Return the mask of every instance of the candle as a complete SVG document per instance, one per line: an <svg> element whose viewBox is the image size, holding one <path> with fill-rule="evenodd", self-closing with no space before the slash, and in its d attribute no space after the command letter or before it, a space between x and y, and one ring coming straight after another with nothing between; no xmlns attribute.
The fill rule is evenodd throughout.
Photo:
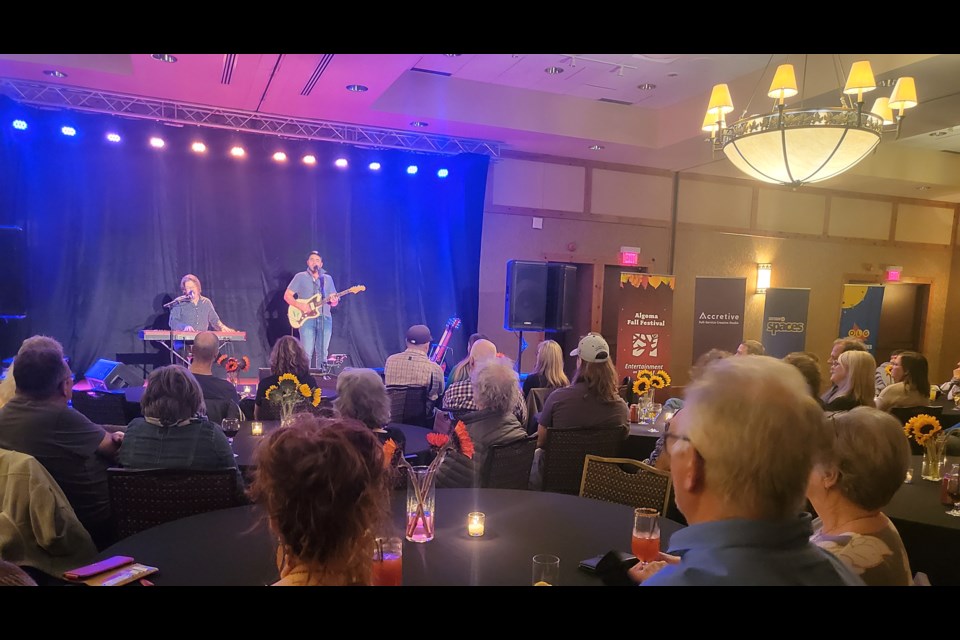
<svg viewBox="0 0 960 640"><path fill-rule="evenodd" d="M251 431L253 436L259 436L263 434L263 427L262 422L257 421L251 423Z"/></svg>
<svg viewBox="0 0 960 640"><path fill-rule="evenodd" d="M468 514L468 534L472 537L478 537L483 536L485 525L485 514L480 512L472 512Z"/></svg>

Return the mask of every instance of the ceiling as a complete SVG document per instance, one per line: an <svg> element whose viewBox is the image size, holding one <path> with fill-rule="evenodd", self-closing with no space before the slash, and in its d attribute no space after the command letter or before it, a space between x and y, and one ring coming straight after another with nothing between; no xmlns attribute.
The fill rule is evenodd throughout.
<svg viewBox="0 0 960 640"><path fill-rule="evenodd" d="M899 139L888 133L874 154L849 172L816 186L844 190L960 203L960 55L898 54L789 55L781 54L174 54L176 62L166 63L146 54L0 54L0 91L21 100L8 81L27 81L306 120L314 120L498 142L502 152L518 151L742 178L722 154L714 155L699 128L713 84L729 83L737 115L763 112L773 108L765 90L778 63L794 63L801 92L787 106L828 106L838 104L843 79L853 60L870 59L878 82L914 75L921 104L907 112ZM889 86L866 95L867 109L878 95L889 95ZM347 85L367 86L366 92L348 91ZM63 78L50 77L49 70L66 74Z"/></svg>

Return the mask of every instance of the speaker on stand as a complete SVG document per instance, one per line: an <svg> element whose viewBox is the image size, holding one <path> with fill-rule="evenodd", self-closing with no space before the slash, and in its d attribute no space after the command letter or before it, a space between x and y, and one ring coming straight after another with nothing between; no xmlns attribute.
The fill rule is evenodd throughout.
<svg viewBox="0 0 960 640"><path fill-rule="evenodd" d="M518 354L516 364L518 372L522 353L526 345L523 339L523 331L559 331L572 329L575 316L576 266L569 264L513 260L507 262L507 275L505 293L505 329L518 332Z"/></svg>

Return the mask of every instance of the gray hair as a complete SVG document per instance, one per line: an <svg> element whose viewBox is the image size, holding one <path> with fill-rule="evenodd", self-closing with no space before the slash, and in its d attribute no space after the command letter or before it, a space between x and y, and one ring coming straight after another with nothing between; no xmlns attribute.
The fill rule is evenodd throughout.
<svg viewBox="0 0 960 640"><path fill-rule="evenodd" d="M727 507L765 519L781 519L795 515L802 508L809 477L816 455L827 443L826 421L819 405L810 395L806 382L796 368L779 360L763 356L744 356L719 360L706 367L702 375L687 388L684 409L689 427L686 434L703 459L707 485Z"/></svg>
<svg viewBox="0 0 960 640"><path fill-rule="evenodd" d="M828 470L832 469L838 472L837 488L844 497L854 504L868 510L880 509L887 505L902 484L910 459L910 448L899 421L888 413L869 407L857 407L849 411L836 414L830 419L833 424L835 436L831 447L824 451L819 458L818 464Z"/></svg>
<svg viewBox="0 0 960 640"><path fill-rule="evenodd" d="M380 429L390 421L390 402L382 379L374 370L362 368L351 368L343 371L337 378L337 397L334 402L335 407L342 416L356 419L372 429Z"/></svg>
<svg viewBox="0 0 960 640"><path fill-rule="evenodd" d="M471 385L476 403L482 409L488 409L504 413L508 413L517 405L519 397L519 379L517 373L513 370L511 362L508 358L494 358L480 361L471 375Z"/></svg>
<svg viewBox="0 0 960 640"><path fill-rule="evenodd" d="M187 368L177 365L169 365L152 370L148 378L146 388L141 399L142 412L145 417L156 418L164 426L171 426L200 414L206 415L206 408L201 389L194 375Z"/></svg>

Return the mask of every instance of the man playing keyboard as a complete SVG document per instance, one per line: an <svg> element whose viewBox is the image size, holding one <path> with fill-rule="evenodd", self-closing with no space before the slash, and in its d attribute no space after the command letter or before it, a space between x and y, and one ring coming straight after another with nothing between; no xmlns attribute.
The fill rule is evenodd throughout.
<svg viewBox="0 0 960 640"><path fill-rule="evenodd" d="M199 279L194 274L186 274L181 281L181 290L183 294L172 307L168 324L173 331L206 331L210 329L217 331L235 331L222 322L209 298L201 296L201 285Z"/></svg>

